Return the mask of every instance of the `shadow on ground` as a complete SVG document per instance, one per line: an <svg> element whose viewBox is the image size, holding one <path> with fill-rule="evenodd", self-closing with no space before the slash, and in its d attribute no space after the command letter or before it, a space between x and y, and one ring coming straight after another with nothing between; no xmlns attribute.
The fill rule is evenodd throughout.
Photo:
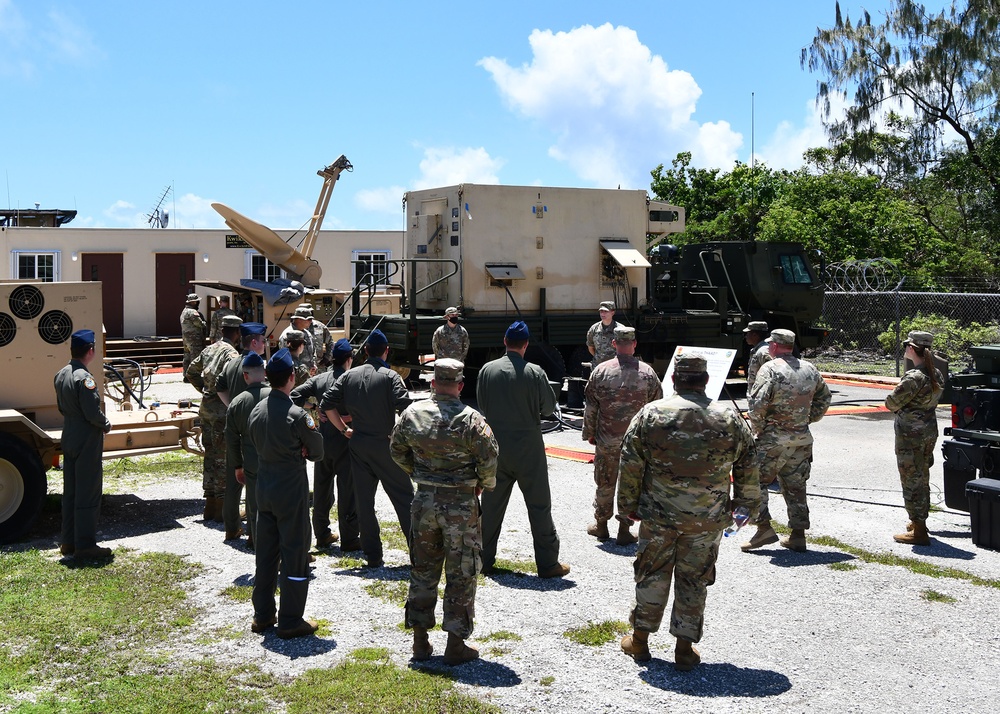
<svg viewBox="0 0 1000 714"><path fill-rule="evenodd" d="M677 672L672 662L654 658L639 675L642 680L659 689L697 697L770 697L779 695L791 689L791 681L784 675L774 671L739 667L728 663L703 663L690 672Z"/></svg>

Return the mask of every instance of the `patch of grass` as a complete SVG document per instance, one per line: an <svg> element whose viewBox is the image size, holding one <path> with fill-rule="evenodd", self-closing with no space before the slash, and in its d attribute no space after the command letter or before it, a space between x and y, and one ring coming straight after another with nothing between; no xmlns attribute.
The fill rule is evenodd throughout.
<svg viewBox="0 0 1000 714"><path fill-rule="evenodd" d="M390 652L387 648L371 647L357 649L351 652L350 656L357 661L378 662L388 662L390 658Z"/></svg>
<svg viewBox="0 0 1000 714"><path fill-rule="evenodd" d="M522 636L514 632L503 630L498 630L481 637L477 637L476 639L483 642L496 640L507 641L522 641Z"/></svg>
<svg viewBox="0 0 1000 714"><path fill-rule="evenodd" d="M405 537L396 521L379 521L380 537L384 548L401 550L407 553L409 548Z"/></svg>
<svg viewBox="0 0 1000 714"><path fill-rule="evenodd" d="M953 603L957 602L957 598L939 592L932 589L926 589L921 592L921 597L930 602Z"/></svg>
<svg viewBox="0 0 1000 714"><path fill-rule="evenodd" d="M610 642L630 631L630 627L626 622L608 620L601 622L589 622L584 626L567 630L562 634L575 643L592 646L600 646Z"/></svg>
<svg viewBox="0 0 1000 714"><path fill-rule="evenodd" d="M349 556L341 556L334 559L333 566L340 569L355 569L360 568L366 565L366 561L361 558Z"/></svg>
<svg viewBox="0 0 1000 714"><path fill-rule="evenodd" d="M251 601L253 586L249 585L230 585L222 590L221 593L223 596L235 601L245 603Z"/></svg>
<svg viewBox="0 0 1000 714"><path fill-rule="evenodd" d="M524 575L529 574L537 574L537 566L533 560L513 560L497 558L494 563L493 567L495 571L504 571L516 574Z"/></svg>
<svg viewBox="0 0 1000 714"><path fill-rule="evenodd" d="M834 563L830 563L828 567L833 570L842 571L850 571L857 570L858 566L854 563L848 562L838 562Z"/></svg>
<svg viewBox="0 0 1000 714"><path fill-rule="evenodd" d="M382 714L500 714L501 709L465 694L453 691L453 680L446 674L398 667L384 660L373 661L365 655L363 659L352 658L331 669L317 669L309 670L284 689L281 696L289 714L298 714L317 711L358 712L378 712Z"/></svg>
<svg viewBox="0 0 1000 714"><path fill-rule="evenodd" d="M956 568L944 567L916 558L896 555L890 552L874 552L853 546L830 536L809 537L809 542L834 548L853 555L863 562L892 566L904 567L914 573L936 578L949 578L965 581L977 585L1000 589L1000 580L982 578L971 573Z"/></svg>
<svg viewBox="0 0 1000 714"><path fill-rule="evenodd" d="M401 607L405 605L409 585L408 581L389 581L377 580L369 583L364 586L364 590L371 596Z"/></svg>
<svg viewBox="0 0 1000 714"><path fill-rule="evenodd" d="M67 566L36 551L9 553L0 558L0 691L27 691L57 683L96 682L129 674L133 659L128 653L128 643L152 644L165 640L174 630L190 626L194 614L182 586L202 568L175 555L156 553L138 555L119 549L114 560L100 567Z"/></svg>
<svg viewBox="0 0 1000 714"><path fill-rule="evenodd" d="M125 458L104 462L104 489L106 493L116 493L129 492L138 485L155 483L167 478L202 478L203 462L202 457L181 450L146 456Z"/></svg>
<svg viewBox="0 0 1000 714"><path fill-rule="evenodd" d="M539 680L540 685L548 687L552 685L555 681L555 676L545 676Z"/></svg>
<svg viewBox="0 0 1000 714"><path fill-rule="evenodd" d="M489 655L496 658L501 657L509 653L510 650L508 648L500 646L491 646L486 650Z"/></svg>

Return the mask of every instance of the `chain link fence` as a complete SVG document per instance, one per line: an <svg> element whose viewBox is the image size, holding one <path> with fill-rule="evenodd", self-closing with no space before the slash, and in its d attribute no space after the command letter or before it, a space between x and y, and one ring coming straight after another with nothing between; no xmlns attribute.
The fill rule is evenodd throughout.
<svg viewBox="0 0 1000 714"><path fill-rule="evenodd" d="M863 290L827 290L824 301L823 326L830 332L822 344L810 357L822 371L889 376L900 376L904 368L900 343L910 329L925 330L935 335L935 352L949 360L951 372L961 372L972 364L967 350L971 345L1000 343L1000 293L907 292L899 290L867 291Z"/></svg>

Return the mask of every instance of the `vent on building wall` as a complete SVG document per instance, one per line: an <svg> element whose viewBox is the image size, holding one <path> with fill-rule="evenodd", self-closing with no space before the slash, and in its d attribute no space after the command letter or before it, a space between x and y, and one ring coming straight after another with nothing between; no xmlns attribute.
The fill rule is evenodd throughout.
<svg viewBox="0 0 1000 714"><path fill-rule="evenodd" d="M33 319L39 315L44 310L44 297L41 291L36 287L32 285L23 285L15 288L11 293L9 299L9 307L16 317L23 319Z"/></svg>
<svg viewBox="0 0 1000 714"><path fill-rule="evenodd" d="M14 320L8 313L0 313L0 347L6 346L12 342L16 335L16 325Z"/></svg>
<svg viewBox="0 0 1000 714"><path fill-rule="evenodd" d="M61 344L70 338L73 332L73 325L72 320L68 314L59 310L53 310L42 316L38 324L38 331L40 336L46 343L54 345Z"/></svg>

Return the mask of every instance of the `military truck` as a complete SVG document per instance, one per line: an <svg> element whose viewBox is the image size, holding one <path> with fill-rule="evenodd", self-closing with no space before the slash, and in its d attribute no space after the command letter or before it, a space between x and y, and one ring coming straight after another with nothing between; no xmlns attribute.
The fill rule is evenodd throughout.
<svg viewBox="0 0 1000 714"><path fill-rule="evenodd" d="M94 329L96 354L104 355L104 339L102 333L102 286L100 282L55 282L0 281L0 370L5 376L0 396L0 543L13 542L28 530L40 512L47 489L46 470L59 462L63 419L57 408L53 383L54 374L70 361L70 337L77 329ZM113 429L105 436L104 459L134 456L184 448L197 452L199 431L197 409L151 408L128 397L114 406L111 399L105 399L105 410ZM104 395L105 375L97 359L90 368Z"/></svg>
<svg viewBox="0 0 1000 714"><path fill-rule="evenodd" d="M801 348L818 346L825 333L810 324L821 316L824 288L800 243L718 242L673 246L665 238L685 230L684 208L649 199L645 191L465 184L405 193L405 257L389 261L377 279L401 292L401 309L397 314L374 315L356 300L350 318L359 340L376 327L388 337L391 363L404 368L419 368L432 350L431 340L447 306L459 308L472 345L467 361L471 371L503 353L502 335L512 320L525 320L533 337L526 357L542 366L555 383L580 374L590 355L585 343L586 330L598 319L599 302L612 299L617 305L616 320L636 327L639 355L662 373L678 344L725 348L743 354L743 329L750 320L766 319L771 327L795 330Z"/></svg>
<svg viewBox="0 0 1000 714"><path fill-rule="evenodd" d="M967 482L979 478L1000 479L1000 345L984 345L970 347L974 368L963 373L950 375L948 388L942 402L952 404L952 426L944 429L946 438L942 443L945 502L948 507L968 512L970 508L966 492Z"/></svg>

